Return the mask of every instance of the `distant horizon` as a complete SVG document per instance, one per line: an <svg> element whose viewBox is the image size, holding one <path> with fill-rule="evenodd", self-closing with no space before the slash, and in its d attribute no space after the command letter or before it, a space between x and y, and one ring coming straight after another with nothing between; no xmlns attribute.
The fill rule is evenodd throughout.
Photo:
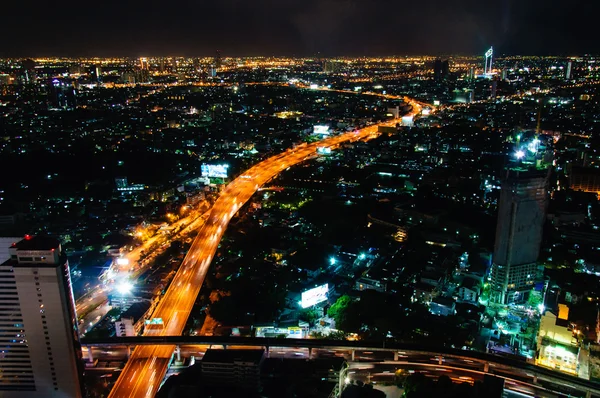
<svg viewBox="0 0 600 398"><path fill-rule="evenodd" d="M231 55L221 52L222 59L233 58L281 58L304 59L316 59L320 58L325 59L347 58L351 59L362 58L429 57L443 58L448 57L484 57L484 53L477 54L455 53L449 53L429 54L425 53L385 54L359 55L287 55ZM0 59L58 59L62 58L67 59L128 59L151 58L214 58L217 52L207 55L161 55L151 54L129 55L38 55L16 56L0 56ZM600 53L566 54L524 54L510 53L494 54L494 59L513 57L565 58L590 57L600 57Z"/></svg>

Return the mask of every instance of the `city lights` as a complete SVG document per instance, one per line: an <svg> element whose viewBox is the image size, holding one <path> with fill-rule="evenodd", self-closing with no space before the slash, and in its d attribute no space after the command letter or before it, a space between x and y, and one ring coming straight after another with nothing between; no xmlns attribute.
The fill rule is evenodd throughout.
<svg viewBox="0 0 600 398"><path fill-rule="evenodd" d="M600 371L595 359L595 315L579 316L600 302L597 287L600 220L595 210L600 184L600 157L594 141L600 107L594 96L600 79L600 57L589 55L528 57L510 55L508 43L496 55L488 42L473 55L373 56L239 57L212 49L206 57L66 58L0 59L0 105L4 130L0 150L9 172L0 193L5 227L27 227L33 234L7 241L1 266L21 295L18 269L27 269L28 289L41 276L44 282L32 307L16 303L16 310L77 330L85 347L85 369L100 369L118 360L121 371L101 386L82 378L95 395L110 394L110 398L170 395L182 379L206 383L211 369L196 378L193 372L211 356L224 361L223 370L253 366L243 386L261 385L267 393L276 382L262 374L261 360L318 361L336 356L335 381L304 371L293 387L322 383L324 393L349 394L423 372L424 361L432 379L446 374L440 366L451 365L457 376L437 386L461 383L468 390L475 379L458 373L494 371L494 379L506 378L504 394L560 395L566 379L571 395L600 394L589 380ZM0 369L9 369L26 336L42 335L42 325L17 323L5 316L8 355L0 360ZM239 349L238 344L256 345L252 338L295 339L267 352ZM183 344L182 336L213 336L228 347L227 351ZM100 336L135 336L144 346L128 352ZM64 298L75 294L73 311L66 311L44 293L52 287ZM545 367L543 387L531 377L531 363ZM30 343L32 363L47 361L44 346L40 357ZM63 295L65 277L50 283L49 275L65 275L72 284ZM390 352L404 342L415 349ZM502 362L495 355L511 358L510 370ZM448 347L462 348L460 355L451 355ZM244 359L230 361L230 349ZM190 377L167 379L177 371ZM386 353L374 342L384 340ZM360 348L344 341L363 341ZM373 372L354 372L359 365ZM407 365L396 369L399 358Z"/></svg>
<svg viewBox="0 0 600 398"><path fill-rule="evenodd" d="M522 150L517 150L514 155L517 159L521 159L525 157L525 152Z"/></svg>
<svg viewBox="0 0 600 398"><path fill-rule="evenodd" d="M133 285L131 282L127 281L121 281L116 287L117 292L122 295L126 295L131 293L133 289Z"/></svg>

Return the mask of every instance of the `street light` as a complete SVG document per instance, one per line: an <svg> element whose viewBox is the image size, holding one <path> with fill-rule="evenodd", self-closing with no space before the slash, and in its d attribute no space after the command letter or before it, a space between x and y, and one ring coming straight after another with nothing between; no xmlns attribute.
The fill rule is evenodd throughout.
<svg viewBox="0 0 600 398"><path fill-rule="evenodd" d="M133 286L130 282L126 281L124 281L117 285L116 289L120 294L125 295L131 292L133 288Z"/></svg>
<svg viewBox="0 0 600 398"><path fill-rule="evenodd" d="M330 265L335 265L336 263L336 259L334 257L330 257L329 262L330 260Z"/></svg>
<svg viewBox="0 0 600 398"><path fill-rule="evenodd" d="M517 150L515 153L515 157L518 159L522 159L525 155L525 152L521 150Z"/></svg>

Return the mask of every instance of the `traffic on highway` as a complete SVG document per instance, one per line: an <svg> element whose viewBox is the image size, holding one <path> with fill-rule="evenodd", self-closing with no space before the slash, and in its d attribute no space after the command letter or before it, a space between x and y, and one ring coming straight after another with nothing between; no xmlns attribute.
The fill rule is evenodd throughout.
<svg viewBox="0 0 600 398"><path fill-rule="evenodd" d="M154 327L145 329L144 336L171 335L181 335L189 314L200 291L216 250L230 220L261 186L288 168L316 156L318 147L335 148L343 143L376 138L380 126L395 126L401 120L393 119L382 123L376 124L357 130L334 136L309 144L304 144L258 163L228 185L214 204L207 220L201 228L170 286L154 313ZM110 397L152 397L159 388L163 378L166 374L175 346L143 346L135 350L111 392ZM421 105L415 102L411 102L413 109L410 115L417 115L421 110Z"/></svg>

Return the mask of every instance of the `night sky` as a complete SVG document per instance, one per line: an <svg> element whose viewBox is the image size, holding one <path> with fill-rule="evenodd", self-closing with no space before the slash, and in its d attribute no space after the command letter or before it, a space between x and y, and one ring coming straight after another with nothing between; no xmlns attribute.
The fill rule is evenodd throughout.
<svg viewBox="0 0 600 398"><path fill-rule="evenodd" d="M0 27L0 56L131 56L154 55L212 56L218 48L224 56L265 55L327 56L344 55L434 54L479 54L492 44L498 53L514 54L569 55L599 52L600 42L597 26L600 4L598 0L346 0L144 0L65 1L24 0L2 2L2 23Z"/></svg>

